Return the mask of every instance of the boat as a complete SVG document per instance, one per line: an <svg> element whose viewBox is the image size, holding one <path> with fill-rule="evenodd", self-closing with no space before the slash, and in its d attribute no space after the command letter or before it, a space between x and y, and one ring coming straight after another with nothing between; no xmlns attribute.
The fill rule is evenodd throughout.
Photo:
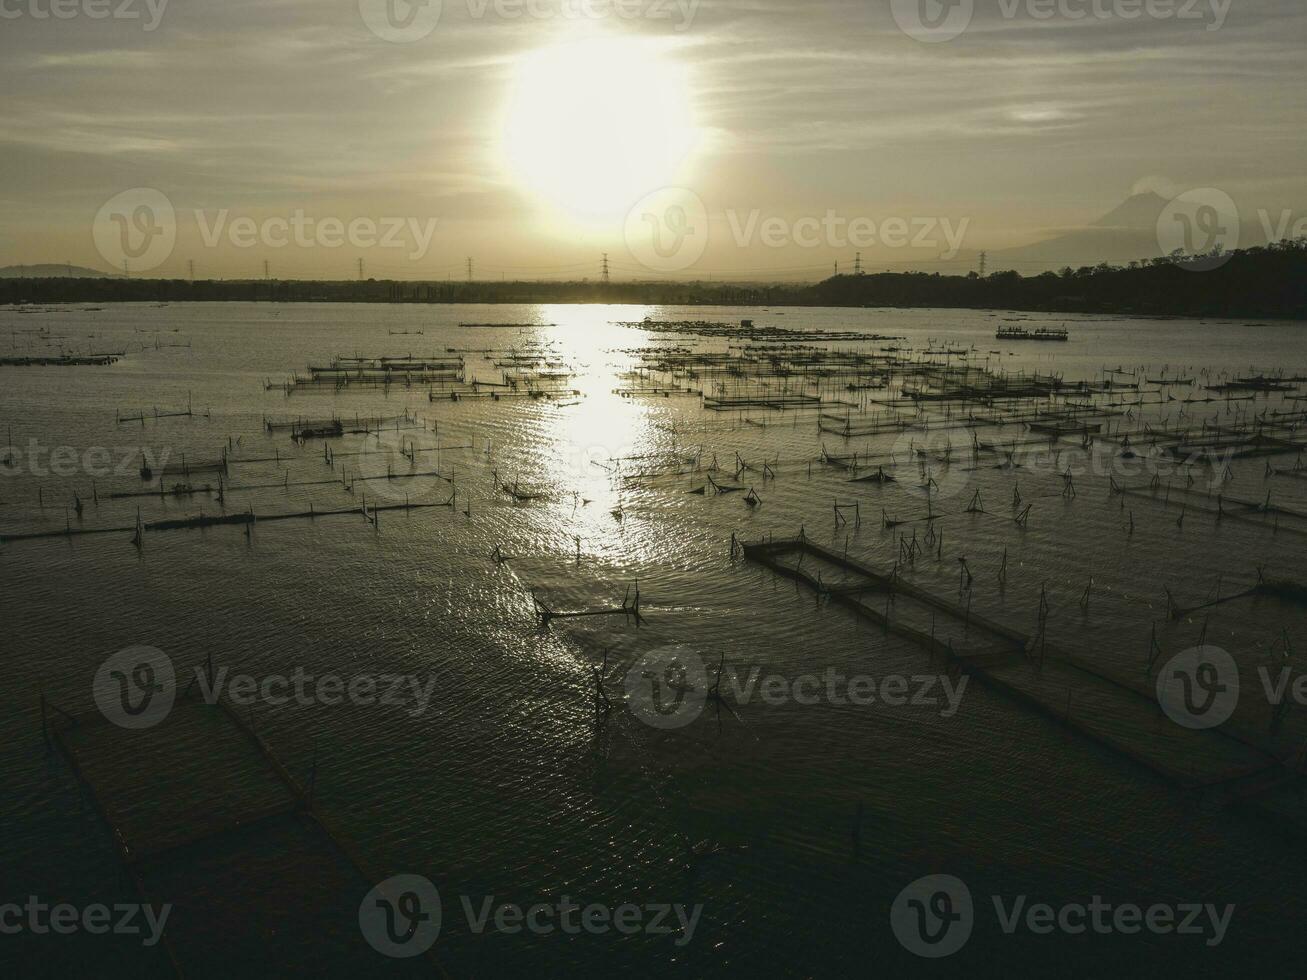
<svg viewBox="0 0 1307 980"><path fill-rule="evenodd" d="M343 434L343 425L338 419L319 426L298 428L292 431L292 438L296 441L301 443L309 439L340 438Z"/></svg>

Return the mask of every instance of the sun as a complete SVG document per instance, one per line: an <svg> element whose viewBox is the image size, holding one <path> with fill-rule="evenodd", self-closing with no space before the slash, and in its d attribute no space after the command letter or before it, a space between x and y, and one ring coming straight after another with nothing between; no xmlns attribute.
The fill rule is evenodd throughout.
<svg viewBox="0 0 1307 980"><path fill-rule="evenodd" d="M603 36L559 44L530 53L518 64L507 103L502 148L505 166L520 188L577 220L601 222L621 218L642 196L674 182L695 146L695 131L687 78L680 69L645 41Z"/></svg>

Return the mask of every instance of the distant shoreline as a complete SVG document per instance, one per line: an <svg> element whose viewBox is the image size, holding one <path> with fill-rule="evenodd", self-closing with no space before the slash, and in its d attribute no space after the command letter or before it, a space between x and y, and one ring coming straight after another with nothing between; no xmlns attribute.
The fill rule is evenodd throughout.
<svg viewBox="0 0 1307 980"><path fill-rule="evenodd" d="M613 304L721 307L797 307L1002 310L1066 314L1109 314L1144 317L1307 319L1307 239L1211 257L1158 260L1125 268L1103 265L1029 277L1006 271L985 277L911 273L883 273L834 277L812 284L687 282L406 282L390 280L188 280L112 278L0 278L0 305L44 305L60 303L180 302L376 303L442 305L465 304Z"/></svg>
<svg viewBox="0 0 1307 980"><path fill-rule="evenodd" d="M14 311L32 307L83 307L90 303L103 306L162 306L210 303L230 304L241 303L276 305L303 304L452 307L457 306L590 305L699 307L706 310L723 309L759 309L782 308L796 310L837 309L860 310L946 310L996 314L1000 313L1041 314L1090 317L1094 316L1163 321L1188 320L1257 320L1287 322L1307 322L1307 309L1297 314L1264 312L1234 313L1193 312L1185 313L1144 312L1125 309L1113 310L1058 309L1017 306L980 306L925 304L918 305L809 303L789 302L643 300L613 299L571 300L491 300L396 301L350 298L326 298L266 299L197 297L182 299L113 299L12 302L0 301L0 309Z"/></svg>

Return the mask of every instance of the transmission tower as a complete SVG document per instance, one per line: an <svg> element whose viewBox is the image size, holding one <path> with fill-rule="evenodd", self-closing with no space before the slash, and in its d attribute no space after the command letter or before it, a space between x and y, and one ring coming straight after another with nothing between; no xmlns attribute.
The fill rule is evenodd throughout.
<svg viewBox="0 0 1307 980"><path fill-rule="evenodd" d="M985 278L986 276L987 252L982 251L979 256L979 265L978 274L981 279Z"/></svg>
<svg viewBox="0 0 1307 980"><path fill-rule="evenodd" d="M602 264L602 281L606 284L610 283L609 260L608 253L603 253Z"/></svg>

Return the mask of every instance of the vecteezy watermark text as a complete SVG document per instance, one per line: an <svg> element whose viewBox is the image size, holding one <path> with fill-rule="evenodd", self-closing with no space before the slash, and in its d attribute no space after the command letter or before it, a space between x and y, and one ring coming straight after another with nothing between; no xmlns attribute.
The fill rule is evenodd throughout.
<svg viewBox="0 0 1307 980"><path fill-rule="evenodd" d="M437 218L311 215L301 209L272 216L233 215L229 208L212 210L196 209L191 212L201 244L210 250L224 245L241 250L259 247L275 250L289 248L406 249L406 259L417 262L428 254L439 222ZM142 273L156 268L171 258L177 243L180 222L179 213L167 195L154 188L135 188L119 193L104 203L92 221L92 236L98 252L112 267Z"/></svg>
<svg viewBox="0 0 1307 980"><path fill-rule="evenodd" d="M513 22L522 20L549 21L592 21L615 20L627 22L643 21L652 23L670 21L674 30L681 32L690 27L702 0L464 0L467 18L472 20L497 19ZM359 0L360 16L370 31L380 39L394 43L412 43L428 37L438 26L445 8L443 0Z"/></svg>
<svg viewBox="0 0 1307 980"><path fill-rule="evenodd" d="M894 708L906 706L937 708L941 717L952 717L957 711L970 678L931 674L870 676L844 673L830 666L823 673L806 673L791 677L775 673L766 674L756 665L744 670L721 663L710 672L701 656L687 646L673 645L648 650L627 672L624 679L628 707L637 718L653 727L668 729L687 726L701 714L710 696L730 700L726 702L740 707L756 700L771 706L790 704L809 706L820 704L863 707L879 704Z"/></svg>
<svg viewBox="0 0 1307 980"><path fill-rule="evenodd" d="M93 478L126 477L137 475L143 467L152 471L163 471L172 451L166 447L157 451L147 446L90 447L85 449L69 446L45 446L37 438L29 438L26 445L0 447L0 476L15 475L21 472L38 477L54 476L67 478L82 475Z"/></svg>
<svg viewBox="0 0 1307 980"><path fill-rule="evenodd" d="M1076 22L1091 20L1104 21L1113 20L1134 21L1145 20L1202 22L1210 32L1223 27L1234 0L996 0L1002 17L1007 20L1014 20L1022 16L1038 21L1062 20Z"/></svg>
<svg viewBox="0 0 1307 980"><path fill-rule="evenodd" d="M25 17L38 21L51 20L68 20L80 17L95 20L111 19L118 20L144 20L143 31L151 32L158 28L170 0L0 0L0 19L13 20Z"/></svg>
<svg viewBox="0 0 1307 980"><path fill-rule="evenodd" d="M989 466L1074 481L1090 478L1125 482L1147 478L1150 484L1155 480L1159 489L1178 477L1197 482L1201 477L1207 489L1218 493L1225 485L1235 455L1233 450L1202 447L1172 453L1152 447L1133 447L1113 439L1098 438L1089 446L1057 445L1050 441L984 447L953 442L953 434L944 429L906 430L898 436L890 452L894 475L906 492L940 501L954 498L972 488L976 469Z"/></svg>
<svg viewBox="0 0 1307 980"><path fill-rule="evenodd" d="M1075 901L1058 904L1030 900L1028 895L990 896L997 922L1004 935L1023 933L1039 936L1061 933L1066 935L1099 934L1137 935L1143 932L1199 939L1209 948L1222 944L1236 908L1231 904L1110 902L1095 894L1086 901ZM942 958L958 952L968 941L975 925L977 910L968 886L956 876L937 874L917 879L902 890L890 908L891 929L905 949L923 958Z"/></svg>
<svg viewBox="0 0 1307 980"><path fill-rule="evenodd" d="M214 704L224 697L238 706L264 705L278 707L293 703L302 706L315 704L395 707L414 717L424 714L431 702L436 678L406 674L362 673L347 677L333 673L312 674L297 666L290 674L269 674L260 677L219 668L194 667L193 681L205 703ZM92 688L96 704L107 719L123 728L142 729L156 725L169 715L179 690L177 673L170 658L157 648L135 645L110 656L99 668Z"/></svg>
<svg viewBox="0 0 1307 980"><path fill-rule="evenodd" d="M470 933L481 936L488 933L550 935L555 933L601 935L615 932L622 935L674 936L673 945L683 948L692 941L703 911L703 904L655 903L610 905L602 902L579 903L567 895L540 900L527 905L510 902L497 902L494 895L473 896L459 895L459 905ZM364 898L358 911L361 932L372 947L387 956L403 958L419 955L430 949L439 936L444 915L441 899L436 887L422 875L397 875L375 886Z"/></svg>
<svg viewBox="0 0 1307 980"><path fill-rule="evenodd" d="M217 248L225 238L232 247L246 249L260 246L277 249L293 246L300 248L409 248L407 258L415 261L425 257L436 230L437 218L421 220L411 217L356 217L347 222L337 217L314 217L297 208L287 216L271 216L260 221L248 216L231 217L228 208L213 212L195 210L194 215L204 247Z"/></svg>
<svg viewBox="0 0 1307 980"><path fill-rule="evenodd" d="M1202 23L1208 31L1220 30L1226 21L1234 0L997 0L998 14L1005 21L1027 20L1043 24L1061 21L1070 24L1113 21L1137 22L1144 20ZM891 0L891 13L898 27L911 38L928 43L946 42L958 38L970 28L975 17L977 5L976 0Z"/></svg>
<svg viewBox="0 0 1307 980"><path fill-rule="evenodd" d="M1264 234L1269 244L1285 241L1296 241L1307 237L1307 215L1299 215L1289 209L1283 209L1274 220L1266 209L1258 209L1258 216Z"/></svg>
<svg viewBox="0 0 1307 980"><path fill-rule="evenodd" d="M109 905L94 903L81 908L67 903L47 904L35 896L28 896L25 903L12 902L0 905L0 935L13 935L25 932L37 935L69 935L79 932L95 935L143 935L142 946L155 947L162 935L173 905L165 903L157 909L149 904L123 903Z"/></svg>
<svg viewBox="0 0 1307 980"><path fill-rule="evenodd" d="M871 215L842 214L834 209L798 216L766 213L761 209L727 209L711 221L706 203L695 191L682 187L664 187L647 195L629 209L624 226L624 240L633 258L650 271L664 273L681 272L691 268L702 258L712 240L729 241L735 248L868 249L910 249L930 251L932 258L954 259L962 249L971 221L967 217Z"/></svg>
<svg viewBox="0 0 1307 980"><path fill-rule="evenodd" d="M764 216L758 208L746 213L727 209L726 217L735 246L742 248L757 244L770 248L794 247L843 249L850 248L870 249L874 247L928 249L938 253L942 258L953 259L961 249L970 223L969 217L955 223L948 217L889 217L879 220L866 216L845 216L830 208L821 216L810 215L792 219L776 215Z"/></svg>

